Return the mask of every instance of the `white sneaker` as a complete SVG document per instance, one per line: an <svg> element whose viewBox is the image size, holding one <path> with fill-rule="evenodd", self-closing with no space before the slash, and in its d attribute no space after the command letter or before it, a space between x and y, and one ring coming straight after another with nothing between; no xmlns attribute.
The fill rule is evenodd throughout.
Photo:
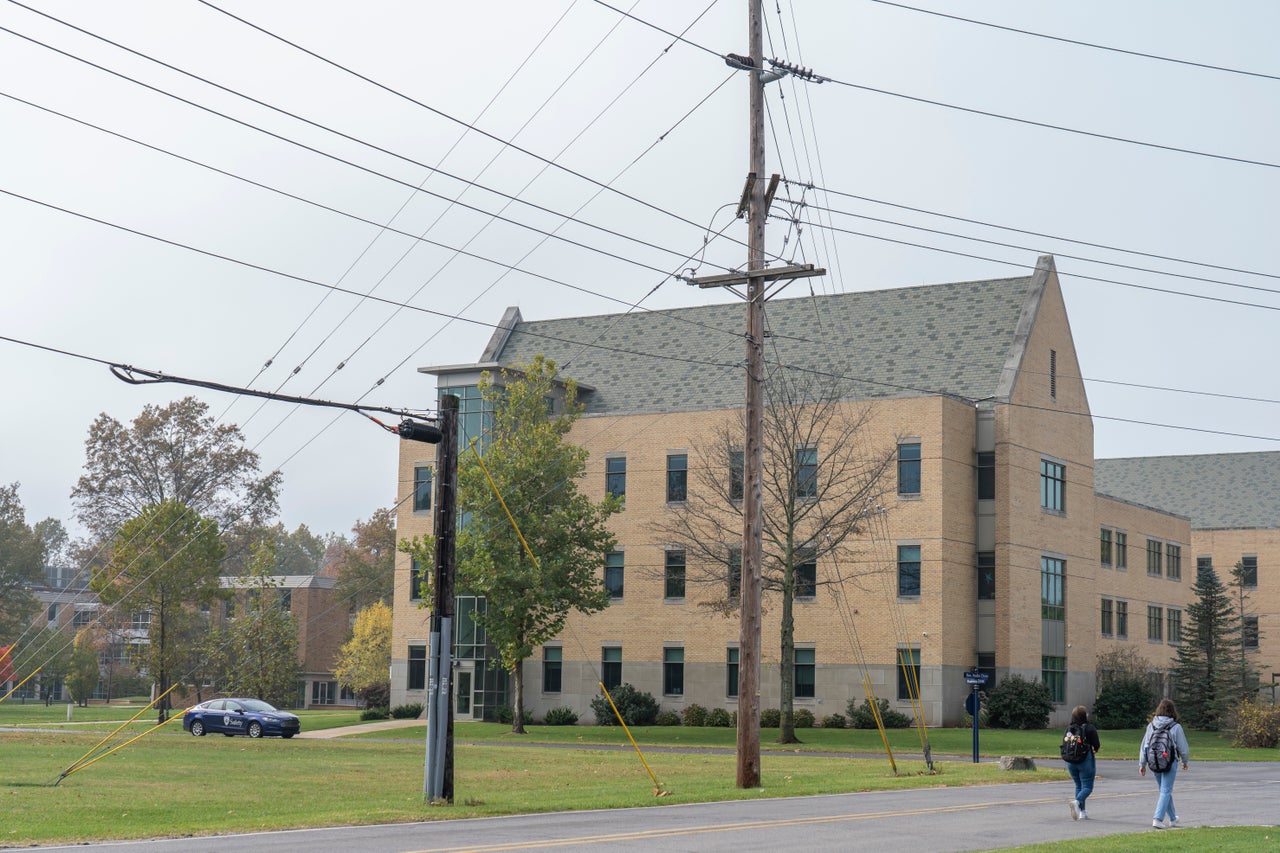
<svg viewBox="0 0 1280 853"><path fill-rule="evenodd" d="M1179 825L1179 820L1176 816L1168 821L1167 828L1177 828Z"/></svg>
<svg viewBox="0 0 1280 853"><path fill-rule="evenodd" d="M1161 821L1157 820L1153 820L1152 825L1153 828L1162 830L1166 828Z"/></svg>
<svg viewBox="0 0 1280 853"><path fill-rule="evenodd" d="M1079 816L1081 820L1088 820L1089 818L1086 810L1080 809Z"/></svg>
<svg viewBox="0 0 1280 853"><path fill-rule="evenodd" d="M1080 820L1080 810L1077 801L1073 800L1069 801L1069 809L1072 820Z"/></svg>

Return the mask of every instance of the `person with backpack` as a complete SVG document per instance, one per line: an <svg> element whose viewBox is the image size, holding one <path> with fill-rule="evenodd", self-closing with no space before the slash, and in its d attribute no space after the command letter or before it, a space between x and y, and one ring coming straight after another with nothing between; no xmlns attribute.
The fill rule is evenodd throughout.
<svg viewBox="0 0 1280 853"><path fill-rule="evenodd" d="M1154 715L1145 732L1140 749L1140 775L1145 776L1147 769L1151 769L1159 787L1159 794L1152 822L1153 828L1160 829L1178 827L1179 819L1173 804L1172 792L1179 762L1183 770L1188 770L1189 749L1185 733L1177 718L1173 701L1165 697L1159 702Z"/></svg>
<svg viewBox="0 0 1280 853"><path fill-rule="evenodd" d="M1069 802L1069 810L1073 820L1088 819L1085 802L1093 789L1096 772L1096 753L1101 748L1097 728L1089 722L1085 706L1076 706L1072 711L1070 723L1066 731L1061 748L1061 754L1067 769L1075 785L1075 795Z"/></svg>

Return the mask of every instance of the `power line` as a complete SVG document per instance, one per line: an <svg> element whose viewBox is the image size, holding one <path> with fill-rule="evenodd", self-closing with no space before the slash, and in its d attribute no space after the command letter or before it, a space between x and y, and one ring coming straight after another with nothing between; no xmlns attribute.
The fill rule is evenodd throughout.
<svg viewBox="0 0 1280 853"><path fill-rule="evenodd" d="M1280 80L1279 76L1216 65L1093 43L1050 34L1042 33L911 6L887 0L870 0L872 2L905 10L1009 32L1093 49L1188 66L1275 81Z"/></svg>

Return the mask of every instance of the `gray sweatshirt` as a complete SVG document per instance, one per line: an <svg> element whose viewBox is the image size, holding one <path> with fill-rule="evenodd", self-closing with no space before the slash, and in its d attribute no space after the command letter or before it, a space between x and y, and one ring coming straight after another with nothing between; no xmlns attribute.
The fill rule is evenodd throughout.
<svg viewBox="0 0 1280 853"><path fill-rule="evenodd" d="M1140 767L1144 768L1148 766L1146 755L1146 747L1155 729L1169 726L1170 738L1174 748L1178 763L1185 765L1189 762L1189 748L1183 727L1168 716L1159 715L1154 717L1147 727L1141 743L1139 757Z"/></svg>

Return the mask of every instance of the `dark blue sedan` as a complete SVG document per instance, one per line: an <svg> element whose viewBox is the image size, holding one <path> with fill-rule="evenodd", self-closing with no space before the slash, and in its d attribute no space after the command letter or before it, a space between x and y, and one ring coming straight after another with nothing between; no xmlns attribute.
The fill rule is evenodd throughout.
<svg viewBox="0 0 1280 853"><path fill-rule="evenodd" d="M300 731L300 721L296 715L278 710L268 703L260 700L247 698L225 698L206 701L187 709L183 715L183 729L195 736L202 736L208 733L221 733L229 737L239 734L255 738L269 736L292 737Z"/></svg>

